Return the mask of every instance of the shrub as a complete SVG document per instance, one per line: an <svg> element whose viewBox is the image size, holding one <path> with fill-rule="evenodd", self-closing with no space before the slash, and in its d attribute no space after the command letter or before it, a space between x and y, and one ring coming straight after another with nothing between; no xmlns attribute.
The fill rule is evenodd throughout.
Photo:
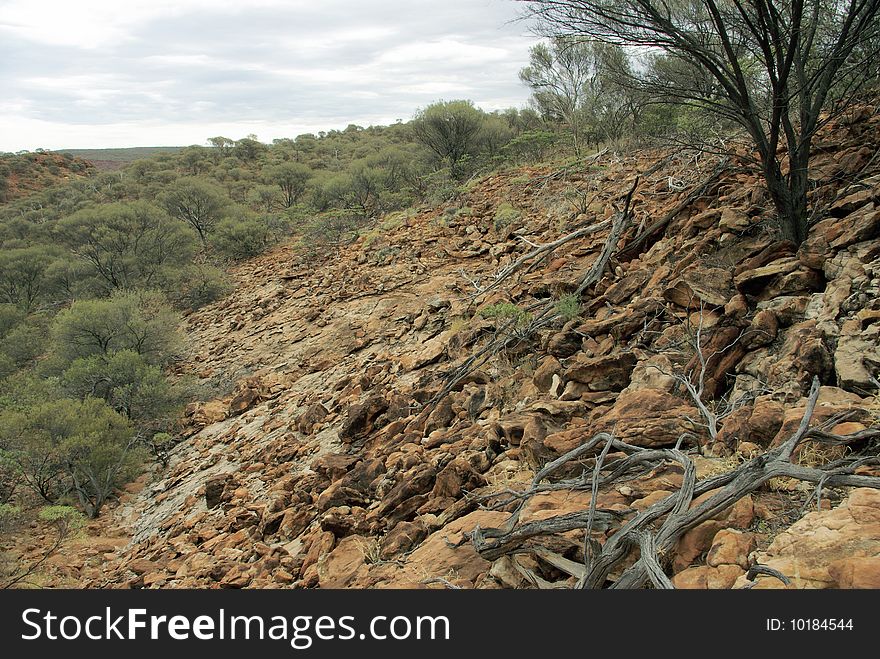
<svg viewBox="0 0 880 659"><path fill-rule="evenodd" d="M51 330L52 350L62 363L68 364L79 358L109 354L116 351L130 350L142 355L149 364L162 364L167 362L176 348L179 338L177 330L178 320L176 316L164 302L162 296L152 292L120 292L107 299L78 301L57 316Z"/></svg>
<svg viewBox="0 0 880 659"><path fill-rule="evenodd" d="M507 202L502 202L498 207L495 213L493 227L497 231L501 231L520 219L522 213Z"/></svg>
<svg viewBox="0 0 880 659"><path fill-rule="evenodd" d="M568 322L578 317L581 312L581 306L578 296L570 293L559 298L555 306L556 313L562 318L564 322Z"/></svg>
<svg viewBox="0 0 880 659"><path fill-rule="evenodd" d="M265 251L272 241L272 237L268 227L262 220L251 217L239 220L233 219L226 219L218 223L212 242L212 246L223 258L233 261L239 261L254 257Z"/></svg>

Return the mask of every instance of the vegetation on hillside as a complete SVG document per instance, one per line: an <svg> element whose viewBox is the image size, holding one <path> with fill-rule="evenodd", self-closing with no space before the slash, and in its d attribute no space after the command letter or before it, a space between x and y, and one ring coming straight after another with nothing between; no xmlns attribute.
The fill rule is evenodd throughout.
<svg viewBox="0 0 880 659"><path fill-rule="evenodd" d="M206 146L155 149L117 171L96 172L71 154L27 153L0 157L0 507L8 513L29 497L50 505L74 505L93 518L117 488L141 468L151 450L174 441L174 419L191 394L167 374L180 349L179 318L228 292L227 266L262 253L283 238L299 240L303 259L332 255L386 215L417 206L445 204L457 197L473 178L492 171L553 158L577 168L587 150L649 144L669 139L716 151L730 148L730 132L738 128L750 141L776 211L781 236L800 243L810 227L809 172L811 138L824 120L875 80L880 2L832 3L833 13L809 12L821 4L804 0L778 12L771 2L595 2L529 2L550 40L535 47L520 77L533 90L532 108L487 112L467 100L439 101L417 111L410 122L306 134L265 144L256 137L208 137ZM502 303L483 310L483 318L516 326L530 321L527 311ZM498 232L522 219L516 207L503 202L493 218ZM582 312L577 298L555 300L559 316L571 321ZM122 149L115 160L128 161L134 152Z"/></svg>

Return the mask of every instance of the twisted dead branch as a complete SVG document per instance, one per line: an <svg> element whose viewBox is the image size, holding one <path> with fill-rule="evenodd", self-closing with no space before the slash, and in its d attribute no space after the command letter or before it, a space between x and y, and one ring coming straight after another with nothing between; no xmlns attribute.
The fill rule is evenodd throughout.
<svg viewBox="0 0 880 659"><path fill-rule="evenodd" d="M469 537L475 549L484 559L495 560L505 555L527 552L578 579L577 587L593 589L605 587L610 574L637 547L639 560L623 570L610 588L640 588L650 583L654 588L668 588L672 586L666 571L677 543L685 533L717 515L774 478L784 477L834 487L846 486L880 488L880 477L856 475L854 470L874 458L855 455L818 467L809 467L792 463L793 452L804 442L811 441L824 444L849 445L877 440L880 436L880 428L869 428L849 435L839 436L827 432L828 423L811 430L810 425L819 395L819 379L814 378L801 422L793 435L779 446L725 473L696 482L696 467L690 457L676 449L646 449L619 441L603 432L540 469L527 492L507 500L517 504L502 528L474 528ZM615 528L618 521L634 512L604 510L595 508L599 488L634 475L647 466L655 467L664 462L678 462L683 468L682 483L678 491L634 515ZM519 517L530 497L542 490L541 482L573 461L583 459L600 451L605 455L597 456L593 475L559 484L570 489L591 489L591 503L588 510L520 524ZM540 536L583 528L588 537L605 530L606 540L600 549L595 541L588 542L582 567L531 542ZM623 453L624 457L602 464L610 448ZM710 493L700 504L693 505L694 499ZM752 574L772 574L756 567Z"/></svg>

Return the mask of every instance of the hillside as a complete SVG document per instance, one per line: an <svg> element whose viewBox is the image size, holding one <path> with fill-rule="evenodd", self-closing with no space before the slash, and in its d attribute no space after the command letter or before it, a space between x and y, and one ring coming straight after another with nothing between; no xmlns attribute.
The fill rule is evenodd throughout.
<svg viewBox="0 0 880 659"><path fill-rule="evenodd" d="M185 147L130 147L128 148L86 149L59 149L58 153L65 153L77 158L88 161L99 171L118 171L130 163L140 159L145 159L164 154L176 154Z"/></svg>
<svg viewBox="0 0 880 659"><path fill-rule="evenodd" d="M87 176L94 167L83 159L72 155L43 152L0 155L0 203L10 202L28 195L77 178Z"/></svg>
<svg viewBox="0 0 880 659"><path fill-rule="evenodd" d="M755 564L778 571L798 587L875 587L880 546L877 443L880 306L880 163L880 117L866 111L831 124L816 143L813 202L824 209L801 248L775 239L766 192L744 156L723 160L690 152L595 156L567 169L524 168L487 176L448 205L392 216L351 245L312 260L294 242L233 268L234 293L186 317L187 358L180 368L216 397L188 408L183 436L166 466L131 487L80 543L56 561L56 579L86 587L571 587L583 578L594 585L664 585L646 548L657 547L658 566L680 588L782 587L778 577L746 574ZM594 561L584 570L585 543Z"/></svg>

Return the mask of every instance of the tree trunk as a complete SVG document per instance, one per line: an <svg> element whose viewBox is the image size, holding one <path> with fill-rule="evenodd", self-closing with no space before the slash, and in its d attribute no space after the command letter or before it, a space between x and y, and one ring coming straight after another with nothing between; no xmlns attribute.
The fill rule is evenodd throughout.
<svg viewBox="0 0 880 659"><path fill-rule="evenodd" d="M791 159L791 169L787 177L782 174L778 162L775 157L765 159L763 174L768 190L777 212L782 238L791 241L796 245L800 245L807 237L808 224L807 207L807 164L802 157L795 154Z"/></svg>

